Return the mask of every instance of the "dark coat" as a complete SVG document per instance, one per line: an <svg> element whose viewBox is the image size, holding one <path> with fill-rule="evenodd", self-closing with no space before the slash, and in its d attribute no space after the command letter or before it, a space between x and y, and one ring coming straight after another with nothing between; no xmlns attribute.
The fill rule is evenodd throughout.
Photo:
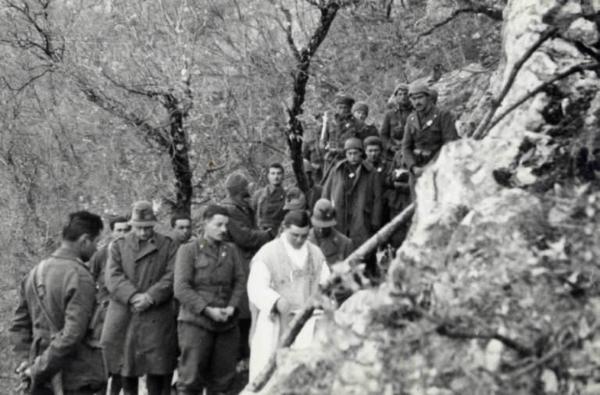
<svg viewBox="0 0 600 395"><path fill-rule="evenodd" d="M211 245L208 241L203 238L194 242L182 245L178 251L175 264L174 289L175 296L180 303L178 321L190 323L212 331L222 332L231 329L237 324L239 311L238 307L246 287L246 275L242 258L235 244L225 242ZM236 307L236 314L225 322L216 322L204 314L204 308L209 307L227 307L229 306Z"/></svg>
<svg viewBox="0 0 600 395"><path fill-rule="evenodd" d="M106 284L111 296L102 335L109 372L126 376L137 377L147 374L163 375L171 373L175 367L177 349L176 342L176 324L173 294L173 269L178 243L168 236L155 233L152 240L140 244L135 234L132 232L112 242L109 248L109 257L106 269ZM137 293L148 293L154 301L153 305L144 312L134 313L130 308L129 300Z"/></svg>
<svg viewBox="0 0 600 395"><path fill-rule="evenodd" d="M398 106L394 109L389 111L385 114L381 129L379 133L381 138L383 141L385 146L388 147L391 145L391 139L402 141L406 122L410 114L413 110L409 104L404 106Z"/></svg>
<svg viewBox="0 0 600 395"><path fill-rule="evenodd" d="M411 202L411 191L408 183L403 183L402 185L385 191L383 195L383 213L384 223L391 221L394 217L402 212ZM398 248L404 240L410 226L410 220L395 231L390 238L389 242L394 248Z"/></svg>
<svg viewBox="0 0 600 395"><path fill-rule="evenodd" d="M363 132L365 124L360 121L350 114L343 117L335 113L334 116L328 119L325 129L324 139L320 141L320 148L329 150L330 152L335 151L343 152L343 147L345 140L352 137L356 137L362 140ZM318 133L321 137L321 132Z"/></svg>
<svg viewBox="0 0 600 395"><path fill-rule="evenodd" d="M35 386L47 386L54 375L61 372L63 389L76 392L83 387L99 388L106 382L107 376L104 367L102 352L94 332L95 285L89 270L68 250L61 248L35 268L41 267L37 275L37 283L43 286L38 293L46 310L58 332L52 337L53 331L35 295L35 269L28 274L21 284L19 305L16 310L10 331L13 344L20 361L28 360L32 365L32 380Z"/></svg>
<svg viewBox="0 0 600 395"><path fill-rule="evenodd" d="M342 160L333 167L323 187L322 197L330 200L336 209L336 228L343 234L349 237L357 247L369 238L372 234L378 230L381 224L381 184L375 171L369 164L363 161L356 170L350 172L347 160Z"/></svg>
<svg viewBox="0 0 600 395"><path fill-rule="evenodd" d="M256 214L256 222L259 229L272 229L276 234L285 214L284 208L286 192L283 187L273 187L268 185L255 192L252 198L252 207Z"/></svg>
<svg viewBox="0 0 600 395"><path fill-rule="evenodd" d="M390 188L389 177L391 170L391 163L386 160L380 160L376 163L365 161L370 164L373 168L381 185L382 193L385 189Z"/></svg>
<svg viewBox="0 0 600 395"><path fill-rule="evenodd" d="M454 122L454 118L450 112L434 107L426 114L422 115L422 119L418 118L421 116L414 112L408 117L405 128L402 145L403 158L406 168L410 170L413 166L423 166L430 162L438 153L444 143L459 139Z"/></svg>
<svg viewBox="0 0 600 395"><path fill-rule="evenodd" d="M250 206L247 202L243 201L233 200L230 196L221 202L221 205L226 208L229 217L228 228L230 239L238 248L243 259L242 266L245 275L244 284L246 284L249 271L249 265L250 261L256 252L262 245L271 240L276 231L259 230L255 225L254 220L254 214ZM240 318L249 318L250 314L248 304L248 299L245 286L244 291L239 305L240 309Z"/></svg>
<svg viewBox="0 0 600 395"><path fill-rule="evenodd" d="M329 237L323 238L318 238L315 233L313 228L309 232L308 240L319 247L323 253L329 266L339 262L341 262L351 254L353 250L353 244L351 239L345 236L335 229Z"/></svg>

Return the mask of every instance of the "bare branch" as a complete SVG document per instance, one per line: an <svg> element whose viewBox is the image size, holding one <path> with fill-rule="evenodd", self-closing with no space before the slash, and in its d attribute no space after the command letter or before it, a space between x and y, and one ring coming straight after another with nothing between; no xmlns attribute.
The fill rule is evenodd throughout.
<svg viewBox="0 0 600 395"><path fill-rule="evenodd" d="M541 84L530 92L524 95L491 122L485 133L482 134L482 138L496 125L511 112L519 106L534 96L546 89L550 85L573 74L587 70L593 70L600 73L600 64L596 62L589 63L577 64L558 74L550 80Z"/></svg>
<svg viewBox="0 0 600 395"><path fill-rule="evenodd" d="M473 5L467 8L462 8L455 10L445 19L433 25L428 29L418 34L415 40L411 46L411 48L417 45L420 39L426 36L430 35L438 29L446 25L458 17L463 14L480 14L485 15L494 20L499 21L503 20L502 10L497 9L481 5Z"/></svg>
<svg viewBox="0 0 600 395"><path fill-rule="evenodd" d="M47 68L42 72L32 77L27 81L17 87L13 87L4 76L0 77L8 89L14 92L20 93L21 92L30 85L47 74L53 71L53 69L51 68Z"/></svg>
<svg viewBox="0 0 600 395"><path fill-rule="evenodd" d="M554 36L557 32L557 28L548 28L545 32L540 35L538 39L521 57L514 65L504 87L497 98L493 99L489 110L482 121L472 135L472 137L477 138L488 133L488 126L495 113L510 90L518 73L524 64L541 45L550 38Z"/></svg>
<svg viewBox="0 0 600 395"><path fill-rule="evenodd" d="M76 82L82 92L90 102L121 119L127 123L140 129L146 137L163 147L168 147L172 144L166 136L162 128L158 128L151 125L146 121L134 113L125 110L125 106L116 100L108 97L98 90L90 86L87 82L80 78L76 78Z"/></svg>
<svg viewBox="0 0 600 395"><path fill-rule="evenodd" d="M278 7L285 16L286 22L281 24L286 34L286 38L289 46L296 60L300 61L300 53L296 44L293 37L292 30L292 17L291 12L280 3Z"/></svg>
<svg viewBox="0 0 600 395"><path fill-rule="evenodd" d="M161 97L167 94L166 92L147 90L130 86L128 86L112 77L106 70L102 70L102 75L106 78L113 84L118 87L130 93L151 98Z"/></svg>

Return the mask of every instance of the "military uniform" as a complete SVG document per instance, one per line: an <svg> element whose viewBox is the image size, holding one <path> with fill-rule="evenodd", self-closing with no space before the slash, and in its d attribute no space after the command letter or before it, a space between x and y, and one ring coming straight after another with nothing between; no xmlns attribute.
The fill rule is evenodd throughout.
<svg viewBox="0 0 600 395"><path fill-rule="evenodd" d="M195 394L201 392L204 386L216 391L227 391L234 377L240 338L238 324L238 306L244 293L246 276L242 259L235 245L225 242L210 242L203 238L197 241L183 245L179 248L175 265L175 296L180 303L178 318L178 336L181 354L178 370L178 394ZM235 307L237 312L225 322L215 322L204 313L205 307Z"/></svg>
<svg viewBox="0 0 600 395"><path fill-rule="evenodd" d="M459 138L454 123L454 118L450 112L444 111L434 106L430 111L424 114L419 114L415 111L408 117L403 138L402 147L403 160L407 168L410 172L411 180L410 182L413 199L415 199L415 193L414 188L416 181L415 176L412 170L413 166L423 167L434 159L444 144Z"/></svg>
<svg viewBox="0 0 600 395"><path fill-rule="evenodd" d="M107 376L103 362L102 351L98 344L98 331L95 326L95 285L91 274L81 261L68 249L62 247L30 271L22 283L20 290L20 300L10 330L12 342L20 360L31 362L32 386L36 393L53 393L52 383L62 382L62 388L65 394L90 394L99 393L105 387Z"/></svg>
<svg viewBox="0 0 600 395"><path fill-rule="evenodd" d="M98 308L98 314L99 324L102 325L104 321L110 298L108 290L105 283L105 271L108 258L108 252L109 244L106 244L97 251L90 259L87 263L87 265L91 273L96 284L96 297Z"/></svg>
<svg viewBox="0 0 600 395"><path fill-rule="evenodd" d="M324 168L323 177L327 177L329 172L336 162L344 158L344 154L343 147L346 140L353 137L363 140L363 136L365 132L363 123L355 118L352 114L342 117L336 113L333 118L328 121L325 128L325 133L321 142L321 148L325 150L324 161Z"/></svg>
<svg viewBox="0 0 600 395"><path fill-rule="evenodd" d="M393 141L402 141L404 133L406 121L413 110L410 104L396 106L396 108L386 113L379 134L383 142L384 150L384 154L387 159L391 160L397 150Z"/></svg>
<svg viewBox="0 0 600 395"><path fill-rule="evenodd" d="M345 158L334 166L323 187L322 197L331 201L336 210L336 228L343 234L349 237L353 242L353 247L358 247L380 228L381 222L381 184L375 171L365 160L357 166L351 166Z"/></svg>
<svg viewBox="0 0 600 395"><path fill-rule="evenodd" d="M380 159L378 162L373 162L366 160L367 164L368 162L374 170L377 175L379 181L381 185L382 191L390 186L388 181L389 174L391 170L390 162Z"/></svg>
<svg viewBox="0 0 600 395"><path fill-rule="evenodd" d="M243 200L229 197L220 203L228 212L229 221L227 226L230 239L237 247L241 253L243 260L241 263L245 274L245 284L249 271L249 263L253 256L260 247L271 239L277 230L270 231L257 229L254 223L254 214L249 204ZM240 313L240 327L241 335L240 348L241 346L240 355L245 358L249 356L249 339L251 324L251 313L246 290L244 289L244 293L239 303Z"/></svg>
<svg viewBox="0 0 600 395"><path fill-rule="evenodd" d="M252 205L256 213L256 222L259 229L272 229L277 232L285 214L284 208L286 191L280 186L275 187L268 185L255 192L252 201Z"/></svg>
<svg viewBox="0 0 600 395"><path fill-rule="evenodd" d="M316 183L320 183L322 181L323 175L324 158L323 151L319 148L319 144L318 140L311 140L304 143L303 146L302 153L303 159L307 160L311 167L311 171L313 174L313 179Z"/></svg>
<svg viewBox="0 0 600 395"><path fill-rule="evenodd" d="M332 229L331 234L327 237L318 237L315 233L314 229L311 229L309 233L308 240L318 246L321 250L326 259L328 265L330 266L336 263L341 262L351 254L353 250L352 240L345 236L335 229Z"/></svg>
<svg viewBox="0 0 600 395"><path fill-rule="evenodd" d="M444 144L459 138L454 123L454 118L450 112L444 111L434 106L428 113L420 115L414 112L408 117L403 138L403 160L409 170L414 166L424 166L432 160Z"/></svg>

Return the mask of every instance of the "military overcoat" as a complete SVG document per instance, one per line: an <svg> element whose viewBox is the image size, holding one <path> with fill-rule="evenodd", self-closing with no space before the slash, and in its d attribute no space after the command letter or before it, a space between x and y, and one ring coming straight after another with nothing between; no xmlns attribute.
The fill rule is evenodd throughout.
<svg viewBox="0 0 600 395"><path fill-rule="evenodd" d="M173 296L173 272L178 243L170 237L156 232L150 241L140 242L136 235L132 232L111 243L106 270L106 286L111 296L103 329L102 339L109 372L125 376L138 377L147 374L163 375L171 373L175 369L177 352L176 333L176 315ZM130 299L137 293L148 293L154 301L153 305L145 311L138 313L131 311Z"/></svg>
<svg viewBox="0 0 600 395"><path fill-rule="evenodd" d="M372 234L378 230L381 224L381 184L377 172L365 160L355 169L349 170L349 163L344 159L333 168L324 184L322 197L331 201L336 210L336 228L343 234L349 237L353 242L353 247L357 247L369 238Z"/></svg>

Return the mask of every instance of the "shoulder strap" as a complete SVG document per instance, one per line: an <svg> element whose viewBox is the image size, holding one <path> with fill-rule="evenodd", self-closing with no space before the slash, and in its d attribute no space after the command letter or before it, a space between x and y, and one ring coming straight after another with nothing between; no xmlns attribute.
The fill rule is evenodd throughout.
<svg viewBox="0 0 600 395"><path fill-rule="evenodd" d="M45 292L45 286L43 283L43 271L48 261L44 260L34 269L33 276L33 292L36 299L39 305L41 310L49 324L51 332L55 333L59 332L58 326L52 318L45 306L43 300L43 296L42 296ZM42 295L39 294L41 290Z"/></svg>

